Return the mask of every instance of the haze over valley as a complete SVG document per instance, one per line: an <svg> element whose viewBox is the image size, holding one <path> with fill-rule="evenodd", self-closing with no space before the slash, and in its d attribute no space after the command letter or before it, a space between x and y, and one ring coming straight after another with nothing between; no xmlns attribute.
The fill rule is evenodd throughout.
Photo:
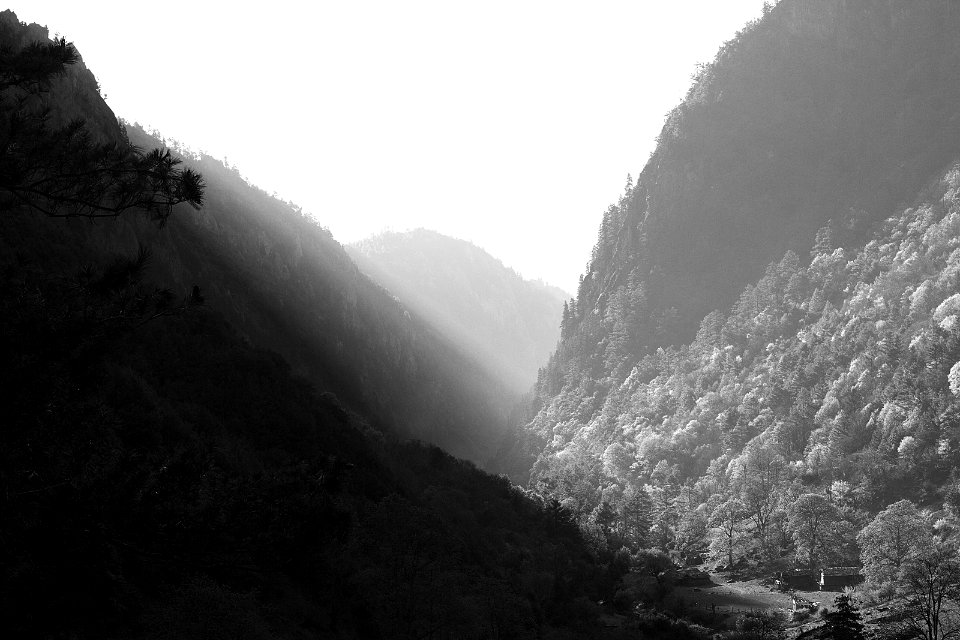
<svg viewBox="0 0 960 640"><path fill-rule="evenodd" d="M420 229L405 233L384 233L347 246L347 252L363 271L395 295L413 311L437 326L439 330L464 349L495 376L521 393L528 391L536 381L539 368L546 361L559 339L562 308L571 295L541 282L528 282L475 245Z"/></svg>

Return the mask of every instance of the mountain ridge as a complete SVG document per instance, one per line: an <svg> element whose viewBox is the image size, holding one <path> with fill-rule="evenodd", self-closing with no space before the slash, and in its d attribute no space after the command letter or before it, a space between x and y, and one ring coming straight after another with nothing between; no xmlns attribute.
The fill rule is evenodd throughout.
<svg viewBox="0 0 960 640"><path fill-rule="evenodd" d="M431 324L485 365L490 374L504 380L518 393L525 393L535 382L538 369L545 363L559 336L559 320L562 305L569 296L557 288L526 280L489 253L472 243L424 229L417 229L406 232L385 232L348 245L346 250L362 270L399 298L405 306Z"/></svg>

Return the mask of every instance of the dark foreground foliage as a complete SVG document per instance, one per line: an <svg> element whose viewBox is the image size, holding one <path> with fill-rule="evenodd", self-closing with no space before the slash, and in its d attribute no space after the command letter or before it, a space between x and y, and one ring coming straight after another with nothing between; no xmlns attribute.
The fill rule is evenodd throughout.
<svg viewBox="0 0 960 640"><path fill-rule="evenodd" d="M230 637L312 636L371 637L534 637L550 626L580 628L594 624L600 575L573 526L556 525L543 507L501 478L491 477L433 447L365 439L361 420L293 376L281 358L245 344L217 315L188 305L157 317L152 307L135 323L120 326L109 321L117 309L116 292L57 278L37 279L8 267L2 292L2 387L9 402L0 438L0 519L3 626L17 636ZM107 273L89 278L100 284Z"/></svg>

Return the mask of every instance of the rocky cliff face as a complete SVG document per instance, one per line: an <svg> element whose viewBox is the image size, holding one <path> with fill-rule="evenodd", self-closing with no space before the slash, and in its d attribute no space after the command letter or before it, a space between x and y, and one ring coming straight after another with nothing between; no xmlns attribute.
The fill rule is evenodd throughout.
<svg viewBox="0 0 960 640"><path fill-rule="evenodd" d="M87 121L91 130L102 140L117 140L120 135L120 127L113 112L101 97L95 76L87 67L81 57L64 75L55 80L47 97L47 103L57 106L51 113L51 125L62 126L74 119L81 118ZM48 42L50 37L48 28L34 23L28 24L20 22L15 13L9 10L0 11L0 42L15 49L19 49L31 42Z"/></svg>

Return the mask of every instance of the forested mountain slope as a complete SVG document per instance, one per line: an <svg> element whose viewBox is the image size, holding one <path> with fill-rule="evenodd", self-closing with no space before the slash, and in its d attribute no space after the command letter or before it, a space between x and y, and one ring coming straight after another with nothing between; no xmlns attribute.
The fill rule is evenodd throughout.
<svg viewBox="0 0 960 640"><path fill-rule="evenodd" d="M116 267L91 273L90 287L78 287L73 271L61 275L5 266L0 291L0 378L7 400L0 435L0 627L7 638L348 638L537 637L559 630L579 635L596 627L597 601L612 589L611 575L598 566L562 508L545 506L511 485L433 447L378 438L363 419L292 373L280 356L249 346L218 314L197 305L155 317L130 316L125 323L122 297L156 286L138 278L115 290Z"/></svg>
<svg viewBox="0 0 960 640"><path fill-rule="evenodd" d="M408 322L390 296L361 276L329 234L209 159L196 161L207 184L165 162L144 161L125 142L120 128L100 101L94 85L66 42L49 43L45 31L3 11L0 20L0 382L5 401L0 436L0 632L12 638L456 638L624 637L598 628L598 599L608 599L627 566L598 563L564 508L541 500L430 445L406 442L371 427L411 416L410 430L483 423L455 422L459 410L481 422L484 406L471 405L454 371L428 367L449 354L432 333ZM129 178L132 203L169 195L207 208L175 210L164 228L142 210L120 207L115 187ZM295 376L284 359L250 341L291 349L310 379ZM411 394L410 403L384 415L402 392ZM61 127L75 114L104 119ZM105 219L78 219L93 210ZM451 355L447 367L467 366Z"/></svg>
<svg viewBox="0 0 960 640"><path fill-rule="evenodd" d="M796 2L784 0L724 49L669 120L661 144L638 181L605 216L595 254L576 301L576 316L563 324L561 345L541 373L532 413L516 445L503 451L503 464L519 477L532 459L530 486L572 508L600 538L616 536L694 558L706 551L715 564L772 568L863 564L873 586L893 589L900 569L870 574L881 555L869 546L881 537L894 511L923 534L910 544L934 556L933 533L955 551L960 459L960 173L956 126L960 112L951 96L960 88L953 34L960 6L945 2ZM669 324L695 318L700 328L677 346ZM728 293L702 294L701 286L727 291L740 288L730 304L717 305ZM656 311L663 302L678 302L676 314Z"/></svg>
<svg viewBox="0 0 960 640"><path fill-rule="evenodd" d="M714 483L742 457L759 448L771 451L788 463L796 477L811 485L847 480L864 507L882 506L890 496L928 502L953 495L960 442L957 395L960 391L960 328L956 322L960 314L960 171L955 168L926 190L918 204L887 220L862 249L834 248L826 228L808 263L791 251L769 266L765 276L745 289L732 309L708 314L690 345L660 349L644 358L624 377L589 378L574 365L551 368L539 390L545 406L527 428L545 446L533 472L533 483L560 487L585 508L598 501L605 487L645 478L676 485ZM583 346L574 338L565 341L560 349L575 351ZM605 385L612 389L603 399L595 391Z"/></svg>
<svg viewBox="0 0 960 640"><path fill-rule="evenodd" d="M625 194L606 212L570 317L563 322L561 344L542 374L537 393L546 405L572 395L589 399L550 419L541 411L537 422L587 421L642 359L664 346L690 343L705 314L732 306L743 288L759 279L770 262L778 261L788 249L805 258L818 239L817 230L829 224L835 245L857 246L875 224L913 202L921 188L960 155L960 65L960 42L953 35L960 26L960 4L930 0L910 4L856 0L785 0L766 9L762 18L747 26L699 71L685 100L668 117L656 149L634 185L629 179ZM504 469L519 478L539 451L538 444L505 445L500 457ZM529 419L542 405L534 402Z"/></svg>
<svg viewBox="0 0 960 640"><path fill-rule="evenodd" d="M639 508L644 523L630 535L680 554L698 554L710 545L714 559L725 565L743 559L766 566L795 558L801 566L848 565L872 557L860 533L873 515L901 499L928 508L926 516L913 509L909 521L920 528L955 522L960 502L960 216L960 167L955 167L926 189L916 205L885 221L861 249L834 247L825 228L808 262L791 252L769 266L764 277L744 290L732 310L708 314L690 345L660 349L644 358L624 377L590 378L572 355L586 347L575 338L563 341L569 368L553 367L539 391L544 405L526 431L539 451L530 485L582 514L587 521L608 527ZM824 508L817 546L803 539L804 515L795 506L804 495ZM612 392L602 396L596 391L606 385Z"/></svg>
<svg viewBox="0 0 960 640"><path fill-rule="evenodd" d="M811 247L816 230L832 218L839 223L846 241L862 241L869 226L908 205L922 185L954 158L960 146L960 117L955 107L960 95L960 42L954 37L960 24L960 5L946 0L924 0L907 4L893 0L783 0L724 46L712 63L701 68L685 100L667 118L654 154L620 201L605 213L596 246L577 294L580 329L605 350L613 367L659 346L690 341L705 313L731 305L744 286L762 276L765 266L791 249L803 256ZM626 335L606 338L618 332L599 325L620 306L629 317Z"/></svg>
<svg viewBox="0 0 960 640"><path fill-rule="evenodd" d="M853 219L841 212L805 238L810 250L780 252L732 302L703 316L695 335L680 345L655 347L670 336L649 323L644 260L656 253L630 252L630 213L640 197L652 203L666 176L650 187L643 176L605 219L595 257L576 303L577 316L564 324L560 346L540 375L532 416L502 460L518 476L531 459L530 486L581 514L583 526L602 540L627 540L718 565L759 570L861 565L876 598L905 593L907 559L925 558L952 584L960 578L954 559L960 495L960 169L952 128L957 107L937 99L958 85L945 70L954 50L943 42L942 60L919 43L899 50L888 37L922 27L935 40L940 29L927 21L953 21L956 12L945 3L915 3L907 14L886 3L824 2L796 3L785 0L729 47L734 52L748 51L767 30L785 29L783 49L833 33L848 59L867 66L942 70L941 84L912 86L916 110L889 115L872 129L868 104L863 136L884 140L895 122L914 135L902 148L852 162L854 192L863 184L886 185ZM803 176L797 167L795 187L772 192L784 203L803 204L827 186ZM825 180L816 157L857 139L844 135L837 140L810 140L806 167ZM653 175L687 131L680 124L655 154L644 175ZM912 531L892 569L885 546L895 523ZM717 193L746 183L749 164L730 155L736 174L712 184ZM691 92L692 100L712 86L728 62L724 53ZM951 156L890 216L906 188L950 152ZM783 218L776 226L784 243L813 221ZM872 76L856 96L892 89ZM692 201L664 199L679 212ZM618 233L607 236L615 219L627 221ZM641 230L657 215L653 208L644 214ZM717 85L717 92L732 100L738 95ZM888 172L895 165L903 182L893 181ZM758 141L746 138L743 150L755 149ZM770 200L770 216L784 213ZM702 254L677 252L695 262ZM838 181L837 202L847 188Z"/></svg>
<svg viewBox="0 0 960 640"><path fill-rule="evenodd" d="M560 290L538 282L527 281L474 244L422 229L405 232L386 232L347 246L348 253L365 273L400 299L402 303L485 366L490 373L520 392L526 392L535 383L537 372L557 345L562 307L569 296Z"/></svg>
<svg viewBox="0 0 960 640"><path fill-rule="evenodd" d="M210 157L185 155L185 165L202 173L208 186L205 207L196 213L184 204L161 230L142 215L98 222L26 219L7 215L1 220L0 247L5 257L44 268L100 260L111 254L135 255L141 243L152 252L151 277L182 297L199 285L208 306L218 311L254 344L277 351L300 373L337 396L381 429L438 444L456 455L480 462L488 459L505 426L507 412L516 397L452 342L410 314L388 293L364 276L326 229L294 207L245 182L237 171ZM55 83L49 98L53 125L81 116L101 139L120 142L127 135L131 143L147 149L162 146L162 141L133 125L123 130L99 95L93 75L78 65ZM29 39L47 39L46 31L35 26L6 30L12 44ZM7 25L19 24L9 12L5 19Z"/></svg>
<svg viewBox="0 0 960 640"><path fill-rule="evenodd" d="M395 297L360 272L340 244L314 220L244 181L237 171L206 155L185 161L206 176L209 196L203 210L157 233L148 228L137 231L162 259L163 279L185 290L200 282L209 305L218 310L256 344L272 348L289 360L295 368L377 423L378 428L431 442L459 456L483 463L505 427L505 418L516 395L482 368L460 346L409 313ZM127 128L132 143L149 148L161 142L133 126Z"/></svg>

